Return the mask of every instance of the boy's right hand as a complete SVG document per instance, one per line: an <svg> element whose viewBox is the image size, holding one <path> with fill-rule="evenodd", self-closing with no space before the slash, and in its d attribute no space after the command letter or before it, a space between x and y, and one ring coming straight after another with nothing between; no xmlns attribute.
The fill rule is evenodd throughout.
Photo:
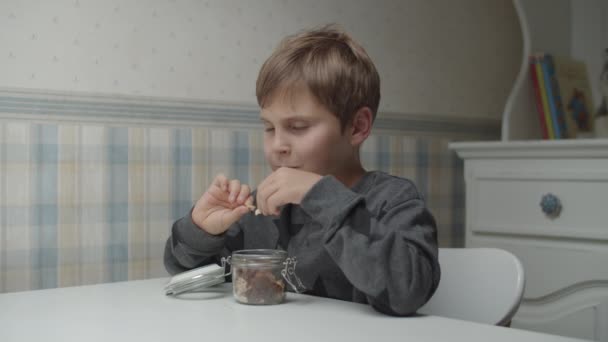
<svg viewBox="0 0 608 342"><path fill-rule="evenodd" d="M212 184L197 202L192 212L192 221L199 227L205 231L213 235L218 235L224 233L232 224L240 219L245 214L249 211L248 205L253 205L253 199L250 194L250 187L235 179L230 180L222 174L218 174Z"/></svg>

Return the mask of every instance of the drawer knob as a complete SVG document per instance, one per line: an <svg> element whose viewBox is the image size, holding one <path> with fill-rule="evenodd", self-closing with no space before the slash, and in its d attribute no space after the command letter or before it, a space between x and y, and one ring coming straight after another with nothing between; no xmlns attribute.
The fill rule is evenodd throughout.
<svg viewBox="0 0 608 342"><path fill-rule="evenodd" d="M550 193L546 193L548 194L543 195L541 199L540 205L543 212L548 216L552 218L558 217L562 209L561 202L558 197Z"/></svg>

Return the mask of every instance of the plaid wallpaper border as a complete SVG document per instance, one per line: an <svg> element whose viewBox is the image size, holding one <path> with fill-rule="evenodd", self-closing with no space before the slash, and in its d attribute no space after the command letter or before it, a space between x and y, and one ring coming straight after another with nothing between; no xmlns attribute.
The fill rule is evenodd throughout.
<svg viewBox="0 0 608 342"><path fill-rule="evenodd" d="M166 276L162 261L163 248L172 222L185 214L217 173L222 172L254 185L260 182L269 171L263 156L262 130L256 126L207 125L203 122L188 128L179 124L158 125L153 119L151 124L116 122L112 124L64 122L54 120L36 121L0 117L0 292L17 291ZM363 145L362 158L366 168L381 170L412 179L417 184L438 221L441 246L462 246L464 219L464 184L461 160L447 148L447 143L463 137L446 134L402 134L379 129ZM479 134L475 131L464 138L471 140L485 138L487 131Z"/></svg>
<svg viewBox="0 0 608 342"><path fill-rule="evenodd" d="M168 99L126 95L121 96L96 94L17 90L0 88L0 119L12 119L38 121L54 120L64 122L109 124L178 126L183 127L200 126L253 128L260 125L258 106L214 103L194 100ZM500 120L491 118L467 118L419 113L406 113L380 112L374 124L374 130L404 134L406 132L418 135L447 135L466 139L473 136L480 140L494 139L500 135L501 124Z"/></svg>

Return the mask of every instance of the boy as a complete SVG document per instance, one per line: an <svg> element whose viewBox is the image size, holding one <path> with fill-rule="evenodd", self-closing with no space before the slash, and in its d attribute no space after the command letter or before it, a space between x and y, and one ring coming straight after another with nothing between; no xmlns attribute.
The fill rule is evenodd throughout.
<svg viewBox="0 0 608 342"><path fill-rule="evenodd" d="M413 313L431 297L437 287L440 276L435 222L412 182L380 172L368 172L362 167L359 155L361 145L369 135L380 99L378 73L364 49L343 32L330 26L286 38L261 68L256 85L256 93L264 126L264 146L265 156L273 171L257 188L254 194L247 185L219 174L187 216L175 222L165 248L165 267L172 274L218 261L238 249L274 248L283 249L298 260L296 272L309 294L369 304L379 311L390 315L408 315ZM261 216L251 211L254 200Z"/></svg>

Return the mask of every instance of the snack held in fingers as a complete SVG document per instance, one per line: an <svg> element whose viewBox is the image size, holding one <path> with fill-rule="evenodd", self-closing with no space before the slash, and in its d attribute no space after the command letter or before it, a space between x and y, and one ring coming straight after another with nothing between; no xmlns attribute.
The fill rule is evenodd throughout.
<svg viewBox="0 0 608 342"><path fill-rule="evenodd" d="M256 215L256 216L261 214L261 210L256 207L255 205L248 203L246 203L247 208Z"/></svg>

